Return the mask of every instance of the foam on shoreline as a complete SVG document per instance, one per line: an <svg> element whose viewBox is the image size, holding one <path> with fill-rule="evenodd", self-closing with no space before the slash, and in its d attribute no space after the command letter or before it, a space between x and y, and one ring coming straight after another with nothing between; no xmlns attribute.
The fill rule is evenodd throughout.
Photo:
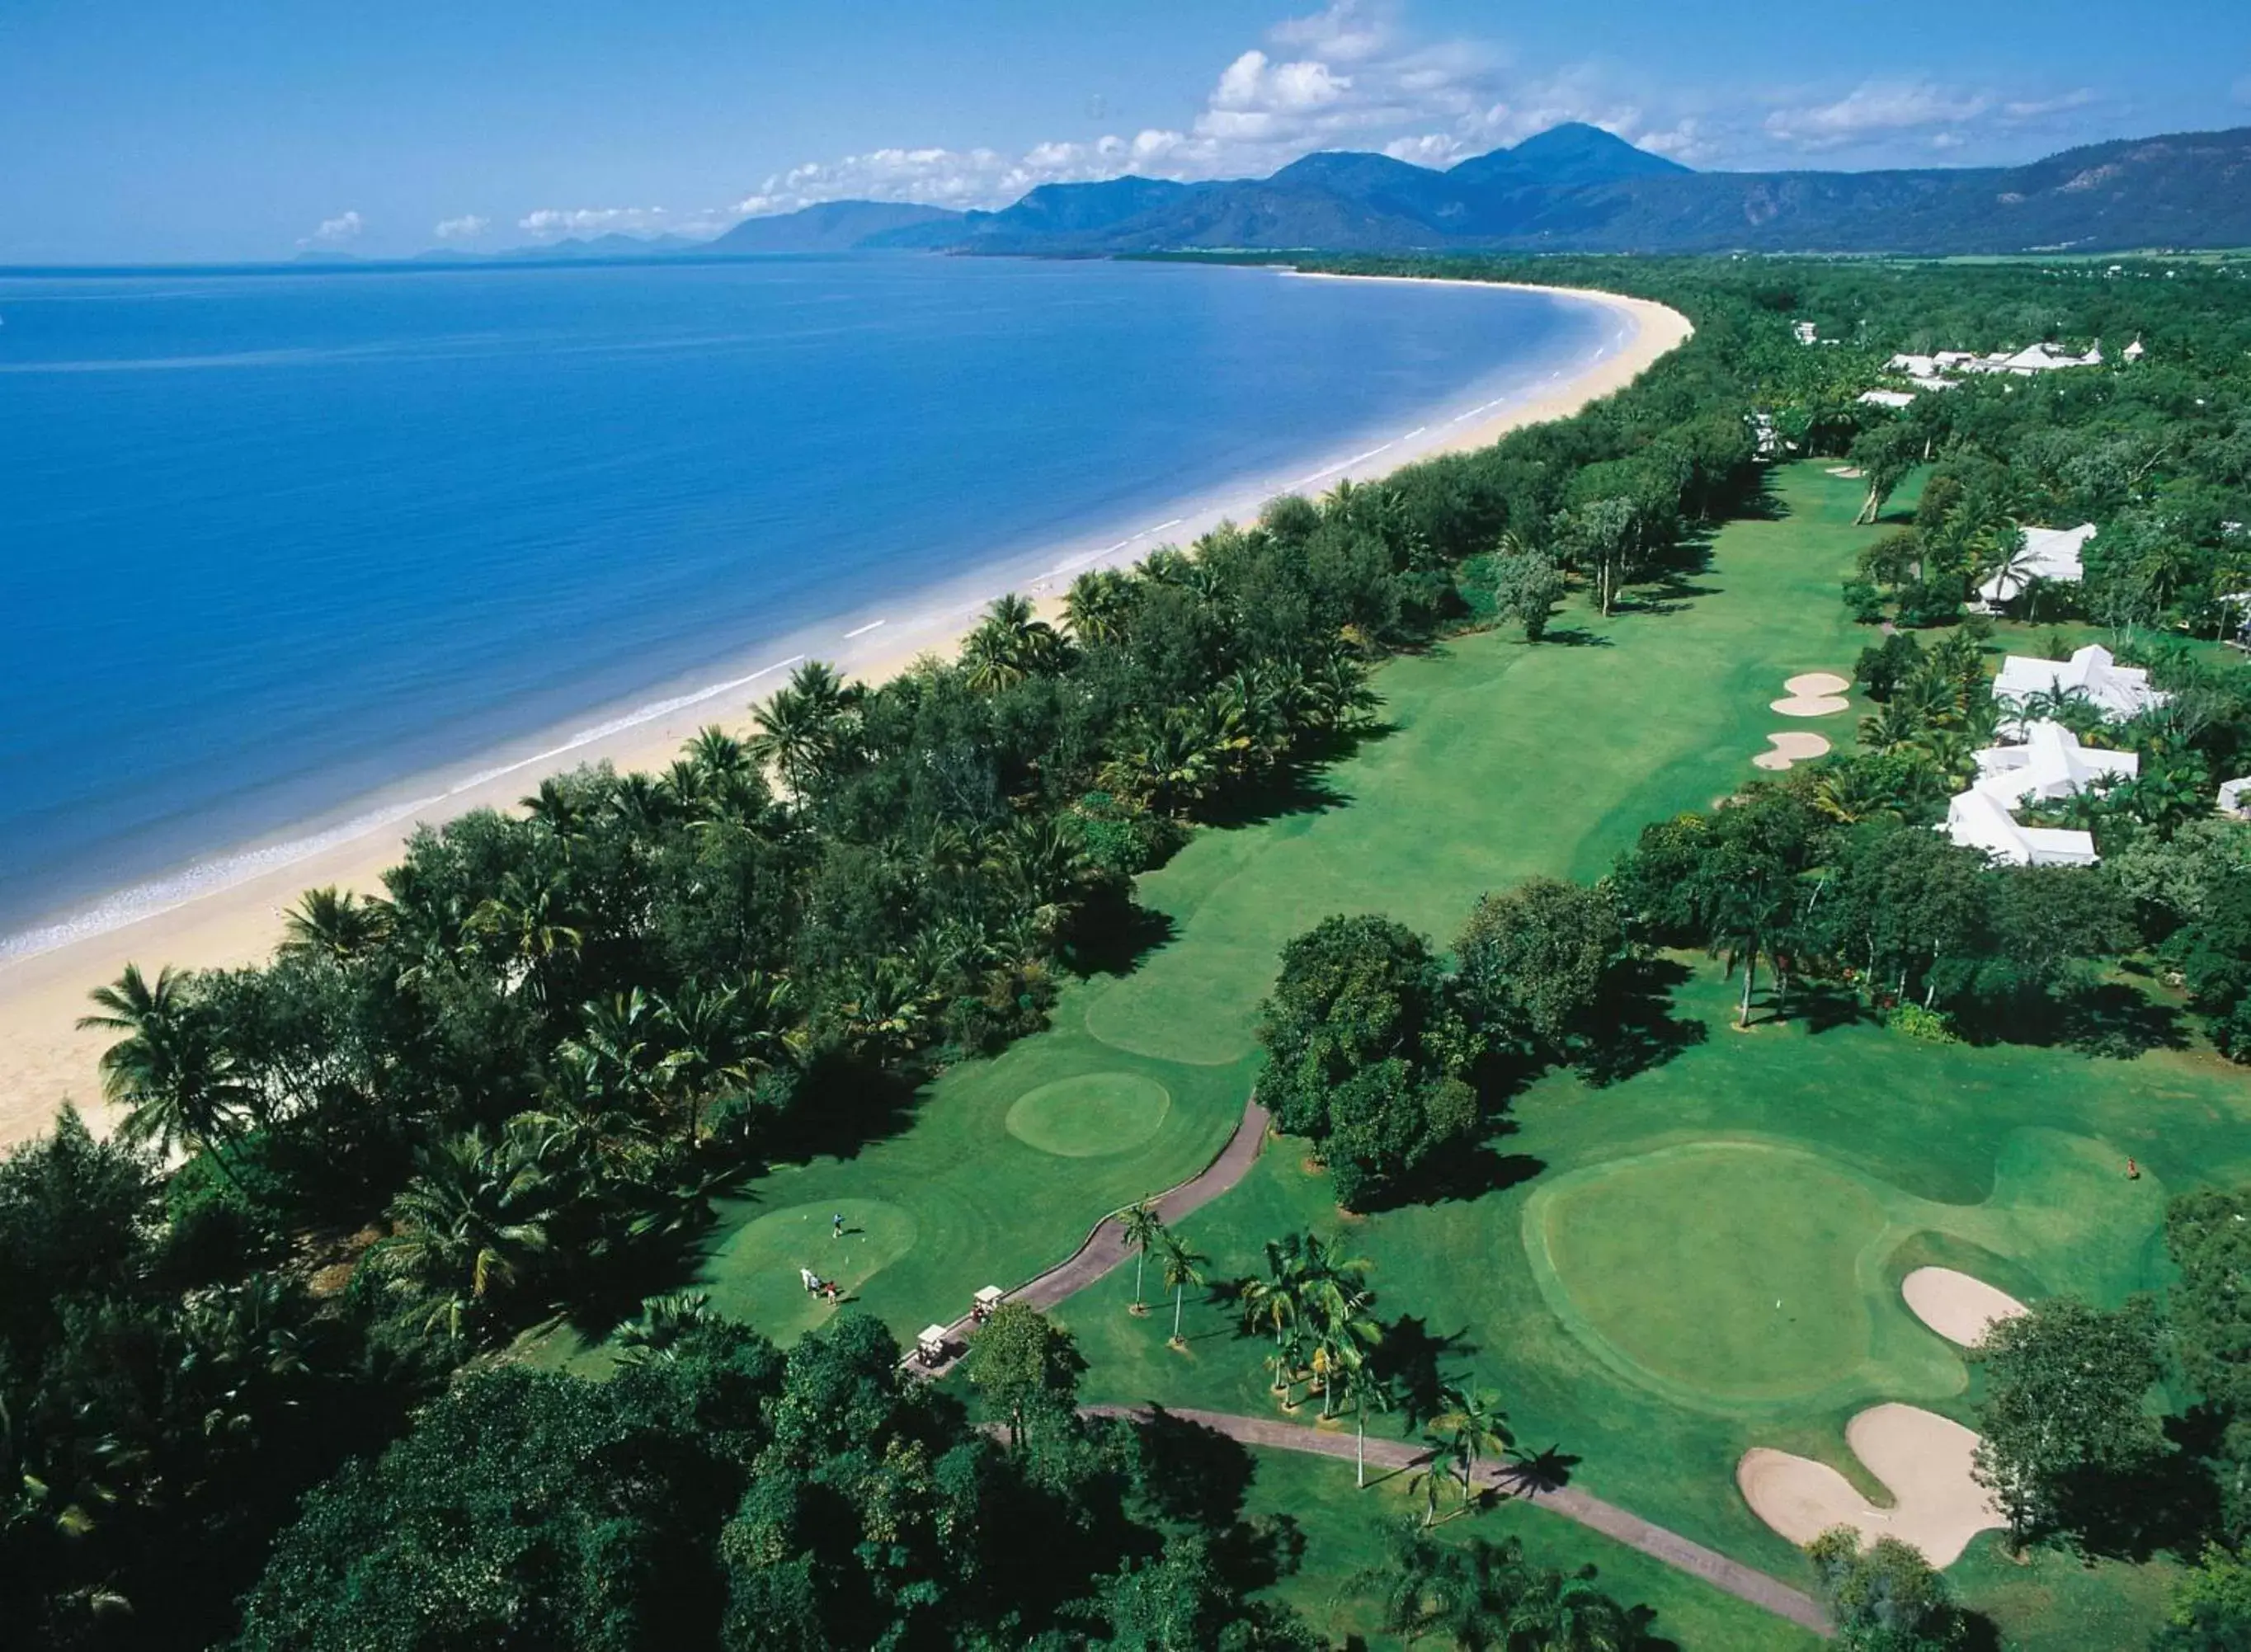
<svg viewBox="0 0 2251 1652"><path fill-rule="evenodd" d="M510 806L537 776L567 764L608 761L621 769L662 767L724 696L739 695L815 653L861 679L883 681L923 653L952 646L993 597L1015 588L1055 607L1070 579L1090 567L1132 563L1161 543L1191 541L1230 516L1240 521L1276 494L1378 477L1417 460L1486 445L1515 426L1561 417L1623 387L1690 334L1684 317L1650 301L1562 289L1528 289L1603 307L1618 320L1598 356L1463 409L1443 408L1401 435L1353 451L1300 476L1245 478L1202 499L1175 503L1163 520L1090 548L1052 545L1014 551L893 604L836 616L766 645L716 681L684 681L641 703L624 705L447 770L409 778L331 816L190 863L0 939L0 1147L41 1131L65 1096L91 1109L99 1093L94 1073L100 1040L73 1030L89 986L114 978L127 961L205 968L238 966L265 957L281 932L281 913L304 888L333 883L372 891L413 824L441 821L480 807ZM1301 279L1411 279L1305 276Z"/></svg>

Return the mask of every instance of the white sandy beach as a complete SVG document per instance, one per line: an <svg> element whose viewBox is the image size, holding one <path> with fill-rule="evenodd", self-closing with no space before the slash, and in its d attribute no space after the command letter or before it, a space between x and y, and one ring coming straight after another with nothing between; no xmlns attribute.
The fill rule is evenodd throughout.
<svg viewBox="0 0 2251 1652"><path fill-rule="evenodd" d="M98 1123L100 1112L95 1065L103 1037L73 1030L90 987L114 979L128 962L198 969L247 964L266 957L281 932L281 914L304 889L332 884L373 893L417 822L442 820L477 808L511 806L548 772L606 760L621 770L663 767L697 729L712 722L745 729L750 704L784 681L793 646L830 660L854 676L881 681L926 650L952 646L983 602L1007 587L1000 583L978 591L953 588L896 615L866 612L840 619L821 635L774 650L778 662L751 662L724 693L713 693L606 732L590 730L529 745L526 751L468 768L467 778L431 789L413 812L374 811L372 823L352 833L325 833L309 851L124 922L0 961L0 1148L42 1132L66 1097ZM1624 387L1693 331L1684 316L1654 302L1612 295L1527 287L1603 306L1618 320L1620 343L1577 375L1559 375L1548 389L1426 425L1294 479L1183 508L1176 517L1105 548L1060 548L1048 573L1014 581L1052 610L1072 577L1084 568L1135 560L1162 543L1186 543L1229 515L1241 519L1257 508L1259 495L1285 489L1321 492L1340 480L1373 480L1420 458L1487 445L1515 427L1562 417ZM1409 279L1306 276L1299 279Z"/></svg>

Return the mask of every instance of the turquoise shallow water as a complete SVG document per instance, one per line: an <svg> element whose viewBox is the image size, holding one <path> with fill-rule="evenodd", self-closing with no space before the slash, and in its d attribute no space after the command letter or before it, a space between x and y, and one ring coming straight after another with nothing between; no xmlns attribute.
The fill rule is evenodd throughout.
<svg viewBox="0 0 2251 1652"><path fill-rule="evenodd" d="M1540 382L1603 348L1612 324L1590 308L1528 294L1178 266L899 257L666 266L0 277L0 936L19 935L128 885L152 904L182 869L496 746L717 674L815 626L1037 550L1102 542L1243 479L1295 480L1297 467Z"/></svg>

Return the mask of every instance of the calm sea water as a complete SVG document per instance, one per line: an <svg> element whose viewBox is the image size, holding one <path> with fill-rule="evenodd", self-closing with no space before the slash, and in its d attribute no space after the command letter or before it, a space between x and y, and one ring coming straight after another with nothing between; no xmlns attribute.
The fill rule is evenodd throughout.
<svg viewBox="0 0 2251 1652"><path fill-rule="evenodd" d="M1516 293L1298 280L1265 271L910 258L772 260L706 266L0 278L0 937L17 936L115 890L159 904L166 880L240 845L350 812L357 799L508 743L755 660L758 650L995 563L1157 522L1181 502L1250 479L1286 480L1307 460L1539 381L1601 349L1610 324L1589 308Z"/></svg>

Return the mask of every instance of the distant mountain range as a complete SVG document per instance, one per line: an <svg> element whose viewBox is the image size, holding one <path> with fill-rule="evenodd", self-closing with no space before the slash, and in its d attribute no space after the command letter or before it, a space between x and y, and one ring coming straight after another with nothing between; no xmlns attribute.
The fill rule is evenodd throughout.
<svg viewBox="0 0 2251 1652"><path fill-rule="evenodd" d="M1187 183L1139 177L1037 187L1008 209L990 212L860 201L828 202L791 214L749 219L708 243L652 242L614 236L522 250L518 258L601 258L683 252L706 256L902 248L1085 255L1184 249L1365 252L1437 250L1673 252L1734 251L1933 254L2251 246L2251 128L2110 142L2073 149L2019 167L1761 173L1694 171L1589 125L1569 123L1441 171L1370 153L1326 152L1307 156L1265 178Z"/></svg>

